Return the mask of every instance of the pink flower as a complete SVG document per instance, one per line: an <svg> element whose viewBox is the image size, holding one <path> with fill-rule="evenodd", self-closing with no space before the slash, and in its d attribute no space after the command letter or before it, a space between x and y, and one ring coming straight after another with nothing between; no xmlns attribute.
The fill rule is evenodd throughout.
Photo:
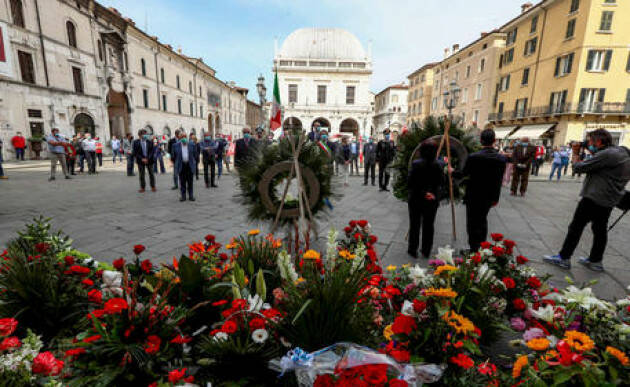
<svg viewBox="0 0 630 387"><path fill-rule="evenodd" d="M546 336L543 330L539 328L530 328L525 331L523 335L523 340L526 342L536 338L541 338L546 337Z"/></svg>
<svg viewBox="0 0 630 387"><path fill-rule="evenodd" d="M526 327L526 323L525 322L522 318L518 317L514 317L510 319L510 324L512 328L513 329L517 331L524 331Z"/></svg>

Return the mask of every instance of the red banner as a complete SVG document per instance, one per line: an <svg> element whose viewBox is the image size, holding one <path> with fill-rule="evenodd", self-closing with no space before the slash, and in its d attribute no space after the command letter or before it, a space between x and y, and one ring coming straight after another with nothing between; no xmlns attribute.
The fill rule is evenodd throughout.
<svg viewBox="0 0 630 387"><path fill-rule="evenodd" d="M3 30L1 26L0 27L0 62L6 62L6 58L4 41Z"/></svg>

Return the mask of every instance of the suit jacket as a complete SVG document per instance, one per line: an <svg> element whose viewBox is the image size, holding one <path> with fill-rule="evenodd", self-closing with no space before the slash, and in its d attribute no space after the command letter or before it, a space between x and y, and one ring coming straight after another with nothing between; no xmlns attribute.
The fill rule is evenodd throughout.
<svg viewBox="0 0 630 387"><path fill-rule="evenodd" d="M219 143L213 140L208 141L204 140L199 143L199 145L204 162L213 162L215 161Z"/></svg>
<svg viewBox="0 0 630 387"><path fill-rule="evenodd" d="M409 172L407 186L408 184L408 198L409 202L416 200L424 200L425 193L431 193L439 199L439 192L444 181L443 174L444 174L442 166L435 160L429 161L421 158L414 161Z"/></svg>
<svg viewBox="0 0 630 387"><path fill-rule="evenodd" d="M367 165L375 164L376 160L376 151L377 145L373 143L364 143L363 149L363 153L364 163Z"/></svg>
<svg viewBox="0 0 630 387"><path fill-rule="evenodd" d="M173 158L172 147L177 141L177 139L173 137L174 138L169 139L167 146L167 151L171 157L172 160Z"/></svg>
<svg viewBox="0 0 630 387"><path fill-rule="evenodd" d="M241 164L250 154L252 149L256 144L256 140L250 137L248 144L244 138L243 138L236 141L235 146L235 165Z"/></svg>
<svg viewBox="0 0 630 387"><path fill-rule="evenodd" d="M492 148L485 148L480 151L469 155L462 173L464 178L467 178L466 183L466 192L464 198L464 202L468 204L475 203L481 203L485 205L490 205L499 201L503 176L506 168L507 158Z"/></svg>
<svg viewBox="0 0 630 387"><path fill-rule="evenodd" d="M142 163L142 159L145 158L143 154L141 142L143 140L137 139L133 141L132 151L132 155L138 163ZM146 140L146 150L147 156L145 157L149 160L149 164L155 161L155 158L153 150L153 142L149 140Z"/></svg>
<svg viewBox="0 0 630 387"><path fill-rule="evenodd" d="M377 143L376 159L380 163L386 165L392 162L395 156L395 146L393 141L389 140L390 141L382 140Z"/></svg>
<svg viewBox="0 0 630 387"><path fill-rule="evenodd" d="M172 150L174 158L174 169L176 174L179 174L182 170L183 163L182 156L182 143L178 141L172 146ZM196 168L197 161L196 160L197 155L196 152L196 145L190 142L187 143L188 155L188 163L190 170L194 172Z"/></svg>
<svg viewBox="0 0 630 387"><path fill-rule="evenodd" d="M536 151L536 147L530 144L528 144L526 148L519 144L515 146L512 156L512 160L513 164L524 164L529 168L535 157Z"/></svg>

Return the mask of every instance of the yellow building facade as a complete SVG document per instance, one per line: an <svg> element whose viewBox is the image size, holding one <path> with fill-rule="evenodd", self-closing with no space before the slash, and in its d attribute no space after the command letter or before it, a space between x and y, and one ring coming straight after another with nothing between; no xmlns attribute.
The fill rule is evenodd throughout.
<svg viewBox="0 0 630 387"><path fill-rule="evenodd" d="M611 132L615 143L630 146L630 2L621 0L545 0L534 6L525 6L521 14L500 28L506 35L506 44L499 59L496 78L495 95L489 120L491 126L495 127L498 137L514 137L528 136L533 139L547 139L555 145L565 144L571 141L582 141L588 132L597 128L605 128Z"/></svg>
<svg viewBox="0 0 630 387"><path fill-rule="evenodd" d="M413 122L420 124L425 118L431 114L431 108L432 92L434 81L434 71L438 63L429 63L418 69L408 76L409 84L407 115L407 126L410 128Z"/></svg>

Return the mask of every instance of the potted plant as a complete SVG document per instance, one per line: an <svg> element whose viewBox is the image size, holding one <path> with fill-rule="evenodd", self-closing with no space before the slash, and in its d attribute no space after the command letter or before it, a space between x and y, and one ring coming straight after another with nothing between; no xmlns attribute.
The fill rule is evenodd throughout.
<svg viewBox="0 0 630 387"><path fill-rule="evenodd" d="M28 139L28 140L30 144L30 148L35 154L35 159L39 160L40 158L40 153L42 149L42 143L44 140L44 138L40 136L33 136Z"/></svg>

